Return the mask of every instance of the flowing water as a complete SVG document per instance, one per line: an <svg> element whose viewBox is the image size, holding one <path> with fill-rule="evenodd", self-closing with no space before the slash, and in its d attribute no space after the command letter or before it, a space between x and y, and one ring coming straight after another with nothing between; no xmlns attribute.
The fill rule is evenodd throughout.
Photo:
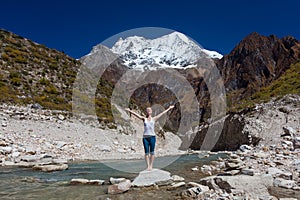
<svg viewBox="0 0 300 200"><path fill-rule="evenodd" d="M55 199L104 199L108 198L113 199L174 199L174 192L168 192L165 190L158 189L154 190L133 188L128 193L117 195L106 195L108 185L97 186L95 185L70 185L69 181L74 178L99 179L108 181L110 177L123 177L132 180L139 174L137 173L129 173L128 170L115 170L128 167L129 165L133 172L145 167L145 164L143 160L117 160L119 161L97 162L93 162L73 163L69 164L69 169L64 171L50 172L47 173L30 169L13 167L0 167L0 199L14 199L19 200L24 199L48 199L46 200ZM210 157L199 156L199 154L182 155L171 164L163 168L162 169L185 178L185 181L197 181L204 175L199 171L193 171L190 169L198 165L199 169L203 164L208 164L210 161L215 160L219 157L225 157L225 154L219 154L208 156ZM156 162L158 163L163 160L172 158L171 156L169 157L157 158Z"/></svg>

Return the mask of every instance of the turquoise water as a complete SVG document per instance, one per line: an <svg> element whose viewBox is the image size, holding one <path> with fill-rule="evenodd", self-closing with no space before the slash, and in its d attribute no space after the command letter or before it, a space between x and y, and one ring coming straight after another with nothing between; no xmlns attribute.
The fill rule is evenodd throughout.
<svg viewBox="0 0 300 200"><path fill-rule="evenodd" d="M71 163L68 170L48 173L37 171L31 169L11 167L0 167L0 199L85 199L105 199L108 197L112 199L135 199L142 193L137 189L133 189L125 194L117 195L107 195L106 193L108 185L99 186L91 185L69 185L69 181L74 178L99 179L108 181L110 177L124 177L133 180L139 173L129 173L111 168L110 165L113 163L114 168L121 169L125 166L130 167L135 171L141 168L145 169L145 164L143 160L121 160L102 163L104 162L98 162ZM177 160L170 165L162 169L183 177L188 181L197 181L204 175L197 171L193 172L190 168L197 166L201 167L201 165L206 164L213 160L215 160L219 157L224 157L227 155L223 154L213 155L207 158L196 154L180 156ZM149 198L154 195L158 195L157 198L164 197L164 199L168 199L171 194L164 191L157 191L152 195L153 191L149 190L150 191L142 191L144 200L150 194ZM164 158L157 158L157 163L161 162L165 159L169 159L173 157L166 157Z"/></svg>

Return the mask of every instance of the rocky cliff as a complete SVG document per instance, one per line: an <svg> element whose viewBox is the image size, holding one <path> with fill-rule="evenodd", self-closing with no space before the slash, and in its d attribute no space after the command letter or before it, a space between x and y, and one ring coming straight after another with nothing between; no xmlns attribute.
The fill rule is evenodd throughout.
<svg viewBox="0 0 300 200"><path fill-rule="evenodd" d="M228 99L230 106L260 90L260 88L268 85L273 81L280 77L288 68L300 58L300 42L294 38L290 36L285 37L280 39L273 35L269 36L263 36L257 33L252 33L245 37L231 52L216 63L222 74L226 89L227 89Z"/></svg>

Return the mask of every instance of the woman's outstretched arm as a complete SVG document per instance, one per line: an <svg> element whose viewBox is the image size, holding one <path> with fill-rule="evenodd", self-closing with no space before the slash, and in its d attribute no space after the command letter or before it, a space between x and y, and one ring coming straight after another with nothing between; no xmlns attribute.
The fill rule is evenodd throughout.
<svg viewBox="0 0 300 200"><path fill-rule="evenodd" d="M169 106L169 108L157 115L152 118L155 120L159 119L159 118L170 110L174 108L174 105L170 105L172 106Z"/></svg>
<svg viewBox="0 0 300 200"><path fill-rule="evenodd" d="M137 117L139 119L144 120L144 117L133 111L128 108L125 109L125 110Z"/></svg>

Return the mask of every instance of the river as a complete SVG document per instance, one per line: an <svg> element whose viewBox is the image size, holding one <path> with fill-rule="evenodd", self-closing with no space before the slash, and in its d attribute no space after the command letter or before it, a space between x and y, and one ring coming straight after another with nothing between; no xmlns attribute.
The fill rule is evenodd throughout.
<svg viewBox="0 0 300 200"><path fill-rule="evenodd" d="M20 200L22 199L27 200L32 199L37 200L45 199L49 200L66 199L108 199L106 198L115 199L174 199L176 195L176 191L167 191L163 189L145 189L133 188L125 194L115 195L110 195L106 194L108 185L103 185L99 186L93 185L70 185L69 183L71 179L75 178L98 179L108 181L110 177L124 177L133 180L139 173L130 173L125 170L121 171L116 169L122 169L123 166L131 166L132 169L139 169L145 165L143 160L115 160L113 161L100 162L98 161L79 162L69 163L69 170L52 172L49 173L33 170L29 168L7 167L0 167L0 199L5 199L9 200L13 199ZM225 157L227 154L218 154L207 157L200 154L181 155L171 164L161 169L168 171L173 175L175 174L184 177L186 182L191 181L196 181L205 176L199 171L193 171L190 169L196 166L200 167L204 164L208 164L210 161L215 160L220 157ZM157 158L157 163L161 160L174 158L170 156L169 157Z"/></svg>

